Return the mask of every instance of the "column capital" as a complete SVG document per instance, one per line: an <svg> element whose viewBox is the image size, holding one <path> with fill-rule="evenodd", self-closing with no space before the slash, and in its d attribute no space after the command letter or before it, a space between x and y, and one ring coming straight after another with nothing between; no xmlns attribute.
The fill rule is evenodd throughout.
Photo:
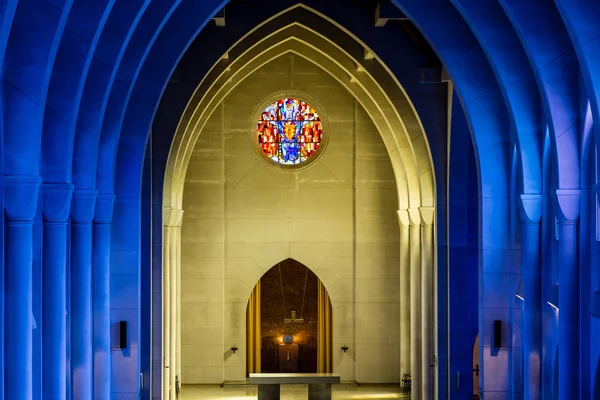
<svg viewBox="0 0 600 400"><path fill-rule="evenodd" d="M520 217L522 222L529 225L535 225L540 223L542 213L543 205L543 195L539 194L521 194L518 202L519 204Z"/></svg>
<svg viewBox="0 0 600 400"><path fill-rule="evenodd" d="M411 226L420 226L421 224L421 216L418 208L410 208L407 210Z"/></svg>
<svg viewBox="0 0 600 400"><path fill-rule="evenodd" d="M70 213L72 197L74 186L70 183L44 183L42 186L42 211L45 222L67 222Z"/></svg>
<svg viewBox="0 0 600 400"><path fill-rule="evenodd" d="M433 225L433 223L435 215L435 207L421 207L420 206L419 211L421 218L421 224L425 226L429 226Z"/></svg>
<svg viewBox="0 0 600 400"><path fill-rule="evenodd" d="M98 195L98 191L94 189L76 189L73 194L71 213L73 221L77 223L91 223L93 219L95 210L95 206Z"/></svg>
<svg viewBox="0 0 600 400"><path fill-rule="evenodd" d="M402 209L397 211L398 220L400 228L401 227L405 227L410 225L410 221L407 209Z"/></svg>
<svg viewBox="0 0 600 400"><path fill-rule="evenodd" d="M183 215L183 210L171 207L163 207L163 225L169 227L180 227L182 223Z"/></svg>
<svg viewBox="0 0 600 400"><path fill-rule="evenodd" d="M115 200L115 195L107 193L103 193L98 195L97 197L93 219L95 223L106 224L110 224L112 221L113 212Z"/></svg>
<svg viewBox="0 0 600 400"><path fill-rule="evenodd" d="M554 200L556 216L559 223L576 223L579 217L580 205L580 190L556 190L553 197Z"/></svg>
<svg viewBox="0 0 600 400"><path fill-rule="evenodd" d="M7 218L13 221L30 221L34 219L37 210L40 187L42 183L42 178L35 175L4 175L4 206Z"/></svg>

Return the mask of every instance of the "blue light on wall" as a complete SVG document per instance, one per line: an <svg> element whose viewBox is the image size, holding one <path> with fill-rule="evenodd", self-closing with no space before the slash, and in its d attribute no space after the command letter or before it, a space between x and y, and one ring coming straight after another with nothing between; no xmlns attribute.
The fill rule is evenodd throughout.
<svg viewBox="0 0 600 400"><path fill-rule="evenodd" d="M590 303L588 309L589 313L596 318L600 319L600 292L597 291L592 294Z"/></svg>

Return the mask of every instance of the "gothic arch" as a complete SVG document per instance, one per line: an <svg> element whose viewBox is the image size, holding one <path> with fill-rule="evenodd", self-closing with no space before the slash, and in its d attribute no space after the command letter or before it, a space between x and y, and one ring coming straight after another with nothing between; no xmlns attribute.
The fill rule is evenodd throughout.
<svg viewBox="0 0 600 400"><path fill-rule="evenodd" d="M335 339L335 331L333 327L333 302L330 297L325 284L311 268L293 258L288 258L277 263L263 274L258 280L249 297L246 313L246 358L247 372L273 372L262 370L261 365L261 350L262 342L259 338L263 336L261 327L264 290L262 283L263 277L278 267L281 274L281 263L292 262L297 266L303 267L317 278L316 294L317 298L316 308L317 314L311 316L317 318L317 347L316 372L334 372L334 368L332 349L332 344L340 341ZM287 309L284 294L284 283L286 279L280 274L283 311L283 318L289 318L288 310L295 312L295 316L299 318L305 318L305 298L307 287L305 286L300 309L291 307ZM280 330L275 334L286 335L285 330ZM280 335L279 341L284 341Z"/></svg>
<svg viewBox="0 0 600 400"><path fill-rule="evenodd" d="M217 64L201 84L188 105L177 130L165 174L165 186L172 189L164 199L164 205L176 208L181 207L181 184L185 173L190 147L194 144L203 124L226 93L234 87L259 66L285 52L291 51L309 59L334 77L354 95L373 118L379 129L389 150L398 181L407 183L398 186L400 202L407 198L410 202L399 204L399 208L433 206L435 202L434 190L435 180L431 158L422 125L410 101L396 79L385 70L385 66L366 62L362 54L352 56L341 46L300 23L295 22L266 35L257 43L238 42L241 48L249 50L241 52L235 48L229 49L226 54L239 54L233 61ZM215 98L211 91L222 86L226 88ZM220 85L221 80L228 85ZM383 108L377 104L386 104Z"/></svg>
<svg viewBox="0 0 600 400"><path fill-rule="evenodd" d="M282 259L273 264L269 269L259 271L263 273L259 275L259 272L253 275L254 281L254 285L250 287L250 291L258 284L264 275L271 270L276 267L281 263L289 260L293 261L306 268L317 277L317 278L323 285L329 294L329 290L327 290L332 284L332 283L325 274L325 276L320 276L319 270L319 266L313 266L306 264L311 262L308 258L302 261L295 258L302 258L302 254L298 253L295 257L291 257L286 259ZM248 296L248 298L251 292L247 292Z"/></svg>
<svg viewBox="0 0 600 400"><path fill-rule="evenodd" d="M237 42L242 50L232 47L226 53L229 60L216 64L206 76L189 102L178 126L167 163L163 196L164 216L163 220L165 237L173 232L169 227L174 225L166 216L181 213L186 170L191 152L205 123L216 108L230 92L257 69L283 54L293 53L317 65L344 87L358 100L372 118L388 149L396 177L400 210L412 209L412 223L420 226L422 217L430 227L435 219L435 180L432 161L422 124L405 92L397 81L381 63L365 62L363 50L344 45L345 37L335 42L317 32L315 27L309 28L296 21L267 33L248 36L262 39L256 43ZM434 242L430 237L430 242L423 245L423 251L429 252L430 261L435 265ZM164 263L167 269L176 268L179 261L173 259L170 252L165 252ZM164 332L162 338L169 338L171 334ZM163 324L163 329L172 329L167 324ZM354 50L355 54L350 54L347 48ZM420 210L426 217L419 216Z"/></svg>

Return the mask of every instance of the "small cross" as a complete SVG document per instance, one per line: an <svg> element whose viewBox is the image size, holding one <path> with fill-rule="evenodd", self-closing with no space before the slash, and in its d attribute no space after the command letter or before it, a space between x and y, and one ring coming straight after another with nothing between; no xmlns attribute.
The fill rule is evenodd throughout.
<svg viewBox="0 0 600 400"><path fill-rule="evenodd" d="M304 320L303 318L296 318L296 311L292 311L291 314L291 319L284 319L284 324L291 324L291 330L293 334L294 328L294 326L296 323L301 324L305 321Z"/></svg>
<svg viewBox="0 0 600 400"><path fill-rule="evenodd" d="M480 372L479 365L477 364L475 369L473 369L473 372L477 372L476 373L477 378L479 375L479 370Z"/></svg>

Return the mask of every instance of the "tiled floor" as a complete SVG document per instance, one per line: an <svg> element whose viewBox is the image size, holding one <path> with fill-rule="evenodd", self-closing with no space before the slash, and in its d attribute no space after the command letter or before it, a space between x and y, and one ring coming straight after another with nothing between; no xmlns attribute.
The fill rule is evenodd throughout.
<svg viewBox="0 0 600 400"><path fill-rule="evenodd" d="M180 400L213 400L217 399L236 400L249 400L257 398L257 390L256 386L239 386L222 388L218 386L184 386L180 396ZM332 392L333 399L340 400L356 400L360 399L371 400L381 400L407 398L409 397L400 395L400 388L394 385L376 386L360 386L360 387L345 385L338 386L334 385ZM281 399L289 400L304 399L308 398L307 386L299 385L286 385L281 387Z"/></svg>

